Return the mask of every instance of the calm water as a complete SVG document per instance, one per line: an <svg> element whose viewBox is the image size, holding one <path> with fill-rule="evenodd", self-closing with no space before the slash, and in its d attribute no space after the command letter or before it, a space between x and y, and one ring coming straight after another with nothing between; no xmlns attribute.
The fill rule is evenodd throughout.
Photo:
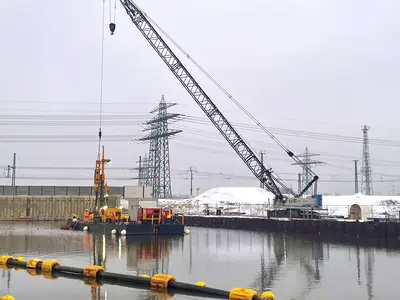
<svg viewBox="0 0 400 300"><path fill-rule="evenodd" d="M262 234L239 231L198 228L191 228L191 235L180 238L162 240L157 243L151 238L122 238L95 236L81 232L61 231L58 224L47 223L13 224L0 223L0 253L29 258L55 258L65 265L83 267L89 264L98 263L104 264L108 271L137 274L171 273L180 281L189 282L205 281L209 286L226 289L241 286L262 290L268 287L272 288L279 300L301 299L314 300L326 300L349 299L359 300L374 299L396 299L398 295L395 276L397 267L400 262L400 251L356 247L352 246L323 243L300 237L290 237L278 234ZM15 296L17 300L28 299L140 299L152 299L150 292L127 288L105 285L100 288L100 296L96 295L96 291L80 281L62 278L51 281L40 276L32 277L24 271L0 271L0 296L9 293ZM196 299L188 296L175 296L175 299Z"/></svg>

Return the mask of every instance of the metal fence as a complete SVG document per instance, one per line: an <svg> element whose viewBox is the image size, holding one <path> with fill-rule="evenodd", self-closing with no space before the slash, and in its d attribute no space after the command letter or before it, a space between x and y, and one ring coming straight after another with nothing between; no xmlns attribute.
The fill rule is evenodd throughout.
<svg viewBox="0 0 400 300"><path fill-rule="evenodd" d="M0 188L0 195L7 196L17 195L26 196L95 196L94 186L8 186L2 185ZM124 194L124 187L110 187L109 194L111 196L120 196Z"/></svg>
<svg viewBox="0 0 400 300"><path fill-rule="evenodd" d="M208 210L210 215L216 215L218 210L220 210L223 216L238 216L261 217L266 217L268 211L274 209L269 203L261 204L239 203L220 204L219 206L212 206L205 204L201 204L193 202L191 203L178 203L180 202L170 203L166 202L164 203L159 203L164 207L172 208L179 211L186 215L206 215ZM360 212L362 216L362 219L369 218L377 218L400 219L400 205L392 204L394 205L359 205ZM331 217L339 217L348 218L352 210L352 205L330 205L328 206L323 206L321 210L314 210L322 216L326 218Z"/></svg>

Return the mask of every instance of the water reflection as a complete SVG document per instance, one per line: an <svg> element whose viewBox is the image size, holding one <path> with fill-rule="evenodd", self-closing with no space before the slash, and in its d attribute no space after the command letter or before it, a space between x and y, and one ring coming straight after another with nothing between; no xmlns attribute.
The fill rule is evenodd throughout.
<svg viewBox="0 0 400 300"><path fill-rule="evenodd" d="M170 257L173 250L173 245L183 247L184 237L170 238L147 236L141 237L127 237L128 257L127 262L128 270L133 270L140 274L146 274L150 276L159 273L165 274L170 272Z"/></svg>
<svg viewBox="0 0 400 300"><path fill-rule="evenodd" d="M27 257L56 258L66 265L82 267L91 264L95 264L103 266L112 272L153 275L157 273L171 273L181 281L188 282L204 281L210 286L227 289L238 286L248 286L260 291L271 287L278 295L280 299L299 299L315 300L323 298L327 300L341 298L363 300L378 298L396 298L397 290L392 281L387 280L388 271L400 262L400 251L330 243L302 236L199 228L191 228L191 235L177 238L160 238L148 236L124 237L93 235L89 233L61 231L48 225L28 225L15 224L15 230L0 230L0 253ZM63 300L70 299L69 294L73 290L75 297L83 299L118 299L126 297L140 299L154 299L150 292L105 285L101 287L91 287L73 280L62 279L54 281L36 280L23 272L2 270L0 280L0 294L12 293L19 299L56 297ZM34 282L35 289L28 291L16 288L27 282ZM189 297L176 296L175 299L186 299Z"/></svg>
<svg viewBox="0 0 400 300"><path fill-rule="evenodd" d="M354 299L374 299L374 263L376 252L384 261L388 258L386 254L387 250L325 242L318 239L306 238L302 235L292 235L264 233L254 233L224 230L202 229L204 236L198 235L190 237L196 242L194 247L192 246L189 253L189 257L198 256L193 251L202 240L209 256L208 260L213 263L218 259L221 266L226 259L231 263L235 261L238 265L242 263L240 271L246 273L245 264L254 266L255 262L259 257L259 271L248 285L257 290L264 290L272 287L283 299L318 299L317 295L324 295L325 299L330 299L325 293L328 289L327 284L332 287L338 284L352 290L350 293L358 294ZM363 293L352 288L350 277L354 272L357 284L363 287ZM349 264L343 257L344 251L352 254L349 258ZM193 257L190 261L190 272L196 272L192 266ZM342 295L347 299L349 291ZM336 287L334 292L336 296L331 299L336 299L337 294ZM234 274L230 272L229 274L234 280ZM362 281L362 273L366 275ZM364 292L366 297L361 296Z"/></svg>

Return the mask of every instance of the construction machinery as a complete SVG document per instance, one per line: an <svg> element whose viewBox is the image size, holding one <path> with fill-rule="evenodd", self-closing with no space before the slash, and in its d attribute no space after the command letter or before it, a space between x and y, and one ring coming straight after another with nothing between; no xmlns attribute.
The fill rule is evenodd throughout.
<svg viewBox="0 0 400 300"><path fill-rule="evenodd" d="M67 223L62 225L60 229L85 231L88 230L99 233L111 232L127 235L182 235L185 233L184 226L184 215L174 215L171 210L159 208L139 208L137 222L130 222L130 218L126 211L121 207L107 207L107 200L109 188L105 180L105 164L110 162L110 159L106 159L104 155L104 146L102 146L102 152L101 159L96 159L96 166L94 176L94 184L96 195L95 204L95 208L86 209L84 213L83 221L78 221L76 217L67 221Z"/></svg>
<svg viewBox="0 0 400 300"><path fill-rule="evenodd" d="M109 187L106 182L105 177L105 164L110 164L111 160L105 157L104 148L104 144L102 147L102 152L101 156L96 161L96 165L94 173L94 177L95 201L95 207L93 211L93 222L102 222L108 209L107 204L107 200L109 189Z"/></svg>
<svg viewBox="0 0 400 300"><path fill-rule="evenodd" d="M137 221L146 224L184 224L184 217L183 215L173 214L173 213L171 209L154 208L139 208L138 212L138 216Z"/></svg>
<svg viewBox="0 0 400 300"><path fill-rule="evenodd" d="M300 209L302 207L320 207L319 197L303 197L304 194L313 184L315 188L319 178L310 168L309 171L313 176L312 180L308 182L301 192L296 194L287 186L283 182L270 168L267 169L256 154L226 118L189 72L154 27L155 26L159 28L156 24L153 26L149 20L152 20L131 0L119 0L131 19L133 23L163 61L217 129L258 180L263 184L261 185L274 195L274 207L292 207ZM308 168L308 166L303 166L302 161L291 151L286 147L271 133L235 100L207 73L206 74L222 90L266 133L299 165ZM110 23L110 34L114 34L116 27L115 23ZM187 57L194 62L194 60L186 53ZM204 73L203 69L198 67Z"/></svg>

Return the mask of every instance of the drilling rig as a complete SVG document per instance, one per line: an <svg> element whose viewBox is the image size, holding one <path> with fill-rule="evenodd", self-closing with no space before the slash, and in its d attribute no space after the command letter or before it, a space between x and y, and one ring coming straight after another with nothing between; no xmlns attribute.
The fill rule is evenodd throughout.
<svg viewBox="0 0 400 300"><path fill-rule="evenodd" d="M103 209L107 209L107 202L109 187L106 182L105 177L105 164L111 163L111 159L105 158L104 148L103 144L101 158L96 160L96 165L94 175L95 201L95 205L93 221L96 222L101 222L102 221L100 210Z"/></svg>
<svg viewBox="0 0 400 300"><path fill-rule="evenodd" d="M318 195L303 197L304 193L314 184L317 184L319 177L311 170L308 171L314 176L304 187L302 191L296 194L289 188L283 182L270 168L267 169L252 149L225 117L189 72L157 31L149 20L152 20L131 0L119 0L133 23L193 99L233 149L263 186L274 195L273 203L275 208L292 208L303 209L318 208L322 206L322 197ZM299 165L302 166L301 160L291 151L285 146L242 107L238 105L262 129ZM109 26L111 35L113 35L116 28L115 23L110 23Z"/></svg>

